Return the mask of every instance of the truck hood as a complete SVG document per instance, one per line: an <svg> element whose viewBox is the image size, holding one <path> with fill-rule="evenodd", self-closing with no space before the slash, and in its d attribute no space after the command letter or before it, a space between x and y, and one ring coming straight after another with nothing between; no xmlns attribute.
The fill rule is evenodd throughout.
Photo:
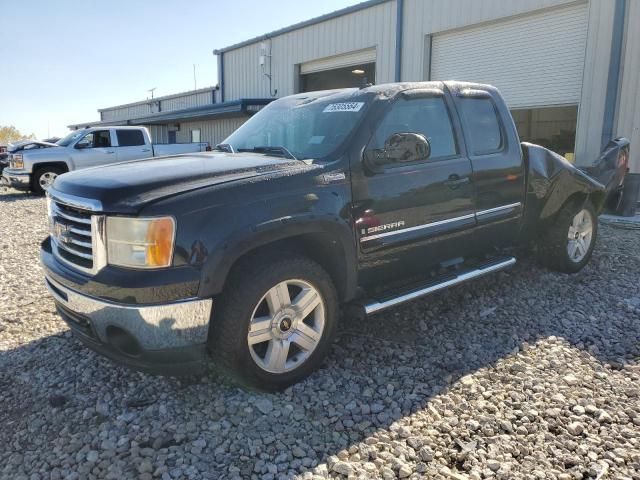
<svg viewBox="0 0 640 480"><path fill-rule="evenodd" d="M23 141L25 142L20 142L9 146L8 151L10 153L16 153L22 151L27 147L33 145L38 145L44 147L60 147L57 144L48 142L40 141Z"/></svg>
<svg viewBox="0 0 640 480"><path fill-rule="evenodd" d="M135 213L144 205L159 199L200 188L257 178L287 175L311 170L319 167L302 162L250 153L234 153L210 153L181 155L142 160L138 160L74 171L58 177L50 193L60 193L99 201L104 212Z"/></svg>

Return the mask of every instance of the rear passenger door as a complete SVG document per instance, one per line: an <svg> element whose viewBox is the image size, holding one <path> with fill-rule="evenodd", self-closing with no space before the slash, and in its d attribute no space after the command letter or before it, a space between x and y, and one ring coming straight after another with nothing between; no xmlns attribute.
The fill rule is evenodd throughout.
<svg viewBox="0 0 640 480"><path fill-rule="evenodd" d="M463 127L467 153L473 170L472 177L476 196L477 242L485 242L485 250L494 245L507 245L513 243L518 232L524 205L525 191L525 180L524 165L519 140L510 114L505 103L495 90L486 90L463 88L452 95Z"/></svg>
<svg viewBox="0 0 640 480"><path fill-rule="evenodd" d="M352 165L352 179L355 223L360 250L360 282L365 288L369 285L388 284L393 280L400 280L399 275L410 278L427 272L433 265L460 255L462 243L473 230L475 222L471 163L460 150L459 126L452 112L453 106L450 98L441 89L410 90L398 95L379 121L365 151L365 156L384 148L385 142L391 135L398 133L420 133L430 141L431 154L427 160L391 163L374 172L368 170L364 161L357 165Z"/></svg>
<svg viewBox="0 0 640 480"><path fill-rule="evenodd" d="M123 161L146 158L152 156L151 146L145 143L145 137L142 130L138 129L116 129L116 135L118 143L117 152L117 157L118 161Z"/></svg>

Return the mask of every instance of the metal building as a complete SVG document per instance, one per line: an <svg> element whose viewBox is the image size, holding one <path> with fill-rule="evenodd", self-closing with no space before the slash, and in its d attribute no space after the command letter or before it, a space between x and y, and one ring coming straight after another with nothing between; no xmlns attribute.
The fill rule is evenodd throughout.
<svg viewBox="0 0 640 480"><path fill-rule="evenodd" d="M149 111L144 118L128 118L125 110L139 106L135 104L100 110L103 123L113 121L106 113L117 110L120 120L154 126L154 137L163 141L194 139L192 132L199 130L201 139L216 143L272 98L304 91L398 81L443 80L467 80L493 84L501 90L511 108L522 138L550 147L582 165L589 165L611 138L624 135L640 146L640 102L636 94L640 89L640 0L428 0L370 0L360 4L214 51L217 58L220 78L219 89L209 89L211 101L203 110L209 113L195 118L191 109L176 110L171 114ZM640 148L632 149L632 171L640 173ZM221 115L213 111L237 103L246 106L230 114ZM177 132L174 138L167 135L173 128ZM155 114L153 124L147 119Z"/></svg>

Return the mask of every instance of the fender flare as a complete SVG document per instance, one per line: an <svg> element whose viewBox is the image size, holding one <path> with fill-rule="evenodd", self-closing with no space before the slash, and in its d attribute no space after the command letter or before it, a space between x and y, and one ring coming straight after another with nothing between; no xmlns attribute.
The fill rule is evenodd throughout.
<svg viewBox="0 0 640 480"><path fill-rule="evenodd" d="M259 248L273 243L311 234L318 234L329 235L344 257L343 266L344 284L341 289L341 297L346 300L354 299L357 288L357 252L352 230L344 220L335 216L320 217L311 215L307 215L271 220L260 224L253 228L235 232L228 236L220 247L208 256L202 267L201 280L198 296L202 298L214 296L221 293L229 273L236 262L245 255Z"/></svg>

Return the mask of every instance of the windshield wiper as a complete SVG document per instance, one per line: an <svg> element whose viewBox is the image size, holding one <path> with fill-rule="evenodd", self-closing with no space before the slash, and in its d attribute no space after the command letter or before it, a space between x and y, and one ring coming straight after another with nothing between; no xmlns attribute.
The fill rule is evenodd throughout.
<svg viewBox="0 0 640 480"><path fill-rule="evenodd" d="M294 156L286 147L282 146L257 146L250 148L238 149L238 152L246 152L269 153L279 153L283 156L295 160L300 160Z"/></svg>
<svg viewBox="0 0 640 480"><path fill-rule="evenodd" d="M232 145L231 144L221 143L222 144L218 144L215 146L215 150L230 153L235 153Z"/></svg>

